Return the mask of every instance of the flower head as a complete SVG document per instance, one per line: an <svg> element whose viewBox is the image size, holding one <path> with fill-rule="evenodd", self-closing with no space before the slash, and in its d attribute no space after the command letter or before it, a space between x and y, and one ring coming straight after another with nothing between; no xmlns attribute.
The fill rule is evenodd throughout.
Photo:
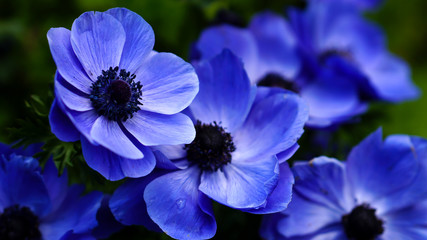
<svg viewBox="0 0 427 240"><path fill-rule="evenodd" d="M296 92L307 101L310 111L310 118L306 125L315 128L326 128L342 123L366 111L370 101L377 100L395 102L413 99L419 95L419 91L413 84L410 78L410 70L406 63L386 50L382 32L375 26L362 18L360 11L346 1L326 1L314 0L309 2L307 9L303 10L292 9L289 13L290 18L289 22L280 16L267 12L261 13L253 17L247 29L225 24L211 27L203 31L199 39L194 46L198 59L209 59L219 53L222 49L227 48L242 59L251 82L260 86L280 88Z"/></svg>
<svg viewBox="0 0 427 240"><path fill-rule="evenodd" d="M195 132L190 119L180 112L188 106L198 92L198 79L192 66L173 54L153 52L154 34L149 24L137 14L124 8L115 8L104 12L86 12L74 21L71 31L64 28L51 28L48 33L49 44L57 69L55 80L55 92L56 98L52 106L50 117L52 132L62 141L74 141L81 140L84 157L89 165L110 180L116 180L126 177L141 177L151 172L155 165L155 158L148 146L164 144L181 144L190 143L194 138Z"/></svg>
<svg viewBox="0 0 427 240"><path fill-rule="evenodd" d="M115 217L123 223L144 225L150 228L159 228L174 238L185 239L212 238L216 230L216 223L213 215L211 199L230 207L252 213L269 213L283 210L289 202L293 177L285 160L290 156L279 159L275 155L286 151L291 156L298 146L296 142L303 132L303 127L308 115L307 105L294 93L284 93L264 98L257 95L255 86L251 85L240 61L227 49L209 61L199 63L195 67L200 80L200 91L188 110L196 127L196 137L192 144L156 147L155 155L165 163L169 162L170 170L165 172L156 172L148 177L127 182L118 189L110 201L110 206Z"/></svg>
<svg viewBox="0 0 427 240"><path fill-rule="evenodd" d="M380 129L364 140L352 150L345 163L332 158L320 157L308 162L299 162L292 168L296 179L291 203L285 211L265 217L261 232L266 239L379 239L425 239L427 235L425 227L427 222L424 215L427 208L425 183L427 179L427 141L421 138L403 135L392 135L383 142Z"/></svg>
<svg viewBox="0 0 427 240"><path fill-rule="evenodd" d="M52 160L48 162L43 172L39 168L37 160L31 157L18 154L2 145L0 157L0 239L20 240L21 239L43 239L47 240L68 239L89 239L93 238L91 232L93 228L97 226L96 215L97 211L101 203L102 194L99 192L93 192L81 197L84 187L76 185L68 187L68 181L66 173L59 177L57 170Z"/></svg>

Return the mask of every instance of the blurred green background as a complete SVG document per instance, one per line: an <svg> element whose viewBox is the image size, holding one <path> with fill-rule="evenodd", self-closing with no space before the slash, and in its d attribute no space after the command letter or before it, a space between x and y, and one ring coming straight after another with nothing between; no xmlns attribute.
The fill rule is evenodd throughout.
<svg viewBox="0 0 427 240"><path fill-rule="evenodd" d="M45 99L52 89L55 65L51 57L46 38L47 31L52 27L71 27L73 21L83 12L91 10L103 11L113 7L125 7L140 14L154 29L156 38L155 49L159 51L172 52L187 60L190 43L197 39L202 29L210 23L218 10L223 8L231 10L239 15L247 22L254 13L268 8L282 14L287 5L303 5L300 0L279 1L265 0L232 0L228 1L194 0L70 0L18 0L10 1L2 0L0 7L0 142L11 142L8 128L17 126L17 120L30 116L25 103L33 93ZM383 5L376 11L368 13L365 16L383 27L387 37L390 50L410 63L412 69L413 79L423 92L427 92L427 28L425 24L425 9L427 9L427 1L423 0L402 1L398 0L385 0ZM383 126L384 134L402 133L427 137L427 96L423 95L419 100L395 105L379 103L372 105L369 113L361 117L358 123L348 124L341 129L338 139L349 142L356 143L379 126ZM217 239L257 239L259 217L234 211L215 204L218 226ZM150 233L140 227L130 227L115 235L110 239L168 239L165 235Z"/></svg>

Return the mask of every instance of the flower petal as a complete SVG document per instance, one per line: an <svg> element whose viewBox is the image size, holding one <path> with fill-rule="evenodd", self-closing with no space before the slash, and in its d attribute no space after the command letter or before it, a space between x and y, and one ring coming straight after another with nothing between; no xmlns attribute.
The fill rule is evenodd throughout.
<svg viewBox="0 0 427 240"><path fill-rule="evenodd" d="M40 229L44 238L49 239L60 239L62 235L72 229L75 234L88 232L97 225L96 214L100 206L102 198L102 193L98 192L92 192L82 197L81 197L84 187L80 185L73 185L68 190L67 195L58 208L58 210L52 212L47 216L41 220Z"/></svg>
<svg viewBox="0 0 427 240"><path fill-rule="evenodd" d="M284 163L279 165L279 179L273 191L271 192L266 201L265 206L244 210L244 211L256 214L268 214L277 212L285 210L291 200L292 193L292 189L294 182L294 177L287 163Z"/></svg>
<svg viewBox="0 0 427 240"><path fill-rule="evenodd" d="M76 92L70 89L63 85L65 81L62 76L58 73L55 76L55 93L58 98L60 98L62 103L67 106L67 108L77 111L85 111L92 110L93 108L91 100L89 99L89 95L80 92Z"/></svg>
<svg viewBox="0 0 427 240"><path fill-rule="evenodd" d="M366 66L365 71L369 78L371 83L381 99L393 102L398 102L417 98L420 94L420 90L412 83L409 65L401 59L391 54L384 53L377 56L374 62Z"/></svg>
<svg viewBox="0 0 427 240"><path fill-rule="evenodd" d="M293 147L296 142L303 132L303 127L308 117L308 109L305 103L300 97L295 94L289 93L280 93L268 97L254 104L244 125L235 132L232 136L236 147L236 151L232 153L233 159L245 159L252 158L256 156L265 156L274 155Z"/></svg>
<svg viewBox="0 0 427 240"><path fill-rule="evenodd" d="M296 180L294 188L294 193L309 202L313 204L318 204L330 209L329 211L337 213L346 213L350 212L356 203L353 196L346 178L345 165L341 162L335 159L324 157L319 157L307 162L295 162L293 169L294 175Z"/></svg>
<svg viewBox="0 0 427 240"><path fill-rule="evenodd" d="M256 79L259 80L268 73L273 73L278 74L287 79L294 79L299 71L301 63L296 51L296 44L297 42L289 25L284 19L284 18L271 12L263 12L253 17L250 23L249 28L256 40L258 49L259 59L257 67L258 69Z"/></svg>
<svg viewBox="0 0 427 240"><path fill-rule="evenodd" d="M198 87L199 83L193 67L191 65L172 53L153 53L150 58L145 60L142 67L135 73L137 82L138 80L143 84L142 91L143 93L141 102L143 103L141 109L157 113L168 114L174 114L180 112L187 107L188 107L198 92Z"/></svg>
<svg viewBox="0 0 427 240"><path fill-rule="evenodd" d="M256 42L250 31L232 26L226 25L222 25L209 28L203 31L196 45L201 55L201 59L208 60L219 54L225 49L229 49L235 55L242 59L247 73L252 83L256 82L258 74L257 63L258 65L258 52Z"/></svg>
<svg viewBox="0 0 427 240"><path fill-rule="evenodd" d="M253 208L258 207L265 203L268 196L275 188L279 177L278 168L278 162L276 156L269 156L271 157L259 158L255 161L235 161L233 158L232 163L225 166L223 166L221 170L213 171L204 171L202 174L201 182L199 187L200 191L216 201L233 208Z"/></svg>
<svg viewBox="0 0 427 240"><path fill-rule="evenodd" d="M71 36L71 32L67 29L63 28L51 28L48 32L47 36L51 52L58 69L58 71L65 79L69 83L78 89L85 93L89 94L91 91L90 86L92 85L92 81L87 75L83 67L74 52L70 40Z"/></svg>
<svg viewBox="0 0 427 240"><path fill-rule="evenodd" d="M143 158L143 154L134 144L129 138L122 130L117 122L109 120L103 116L100 116L94 123L90 134L95 141L104 147L117 154L125 158L135 159L139 159Z"/></svg>
<svg viewBox="0 0 427 240"><path fill-rule="evenodd" d="M67 115L62 111L58 105L56 97L52 104L49 115L49 119L50 127L52 132L56 137L62 141L67 142L73 142L78 141L80 137L80 133L76 128Z"/></svg>
<svg viewBox="0 0 427 240"><path fill-rule="evenodd" d="M67 194L68 184L68 176L65 170L60 177L56 167L52 159L49 159L45 166L43 170L43 178L51 200L52 202L52 211L56 211L63 201Z"/></svg>
<svg viewBox="0 0 427 240"><path fill-rule="evenodd" d="M228 50L224 50L221 54L217 56L208 62L204 62L196 66L196 70L200 81L200 91L191 105L190 108L196 119L204 123L211 123L215 121L225 128L227 132L232 132L237 128L241 126L247 115L255 95L255 88L251 86L242 64L240 60Z"/></svg>
<svg viewBox="0 0 427 240"><path fill-rule="evenodd" d="M121 57L120 63L119 67L134 74L139 67L141 63L141 59L143 59L152 51L154 44L154 33L150 25L139 15L125 8L114 8L108 10L105 12L113 16L121 23L126 35L126 39Z"/></svg>
<svg viewBox="0 0 427 240"><path fill-rule="evenodd" d="M121 23L119 21L109 14L100 12L85 12L74 21L71 31L71 44L76 55L80 61L89 77L93 80L95 80L101 75L103 70L109 70L107 68L119 66L120 59L122 54L123 47L126 39L126 34Z"/></svg>
<svg viewBox="0 0 427 240"><path fill-rule="evenodd" d="M195 137L195 131L194 126L189 117L181 113L170 115L166 115L139 110L134 116L123 123L124 127L141 143L146 146L163 145L190 144Z"/></svg>
<svg viewBox="0 0 427 240"><path fill-rule="evenodd" d="M216 224L210 204L209 200L200 196L202 193L198 189L200 174L200 170L196 167L192 167L184 170L180 170L166 174L154 180L148 184L144 192L144 198L147 205L147 211L153 221L158 224L160 228L170 236L179 239L205 239L213 237L216 231Z"/></svg>
<svg viewBox="0 0 427 240"><path fill-rule="evenodd" d="M355 196L360 203L366 202L372 203L383 198L389 198L391 194L400 189L405 188L412 183L419 171L419 165L420 159L417 157L414 145L409 136L392 135L382 142L382 131L379 129L369 136L358 145L354 147L348 157L347 166L347 173L349 181L352 186Z"/></svg>
<svg viewBox="0 0 427 240"><path fill-rule="evenodd" d="M147 147L141 147L141 150L144 155L142 159L128 159L124 157L120 156L101 146L96 146L92 144L86 139L83 136L81 140L83 155L88 165L93 169L97 171L107 179L111 181L114 181L122 179L126 177L136 178L145 176L151 172L154 168L156 164L155 158L151 150Z"/></svg>
<svg viewBox="0 0 427 240"><path fill-rule="evenodd" d="M143 178L134 179L130 179L116 189L113 195L110 200L109 206L115 218L121 223L127 225L142 225L148 229L152 231L160 232L162 230L151 219L148 214L146 204L143 197L146 186L154 179L160 176L159 172L155 172Z"/></svg>

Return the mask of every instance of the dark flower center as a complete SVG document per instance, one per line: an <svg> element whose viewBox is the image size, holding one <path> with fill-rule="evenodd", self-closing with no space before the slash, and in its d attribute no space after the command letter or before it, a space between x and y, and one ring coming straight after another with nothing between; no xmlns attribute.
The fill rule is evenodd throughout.
<svg viewBox="0 0 427 240"><path fill-rule="evenodd" d="M41 233L39 230L39 220L37 216L27 207L19 207L18 204L10 207L6 208L0 216L0 239L15 240L42 240Z"/></svg>
<svg viewBox="0 0 427 240"><path fill-rule="evenodd" d="M295 83L289 80L287 80L280 75L275 73L270 73L266 75L256 84L259 86L272 87L276 87L288 90L290 90L294 92L299 92L299 90Z"/></svg>
<svg viewBox="0 0 427 240"><path fill-rule="evenodd" d="M230 134L228 133L220 126L215 122L208 124L203 124L198 120L195 126L196 130L196 136L191 144L186 144L184 148L187 152L187 159L191 162L198 164L202 170L216 171L223 166L231 162L231 152L235 151L235 147Z"/></svg>
<svg viewBox="0 0 427 240"><path fill-rule="evenodd" d="M353 56L351 52L346 50L332 49L324 51L320 54L319 54L318 58L321 63L326 63L329 58L334 57L339 57L348 61L349 62L354 62L354 60Z"/></svg>
<svg viewBox="0 0 427 240"><path fill-rule="evenodd" d="M380 218L379 220L375 214L376 210L371 208L367 204L363 204L356 207L348 214L343 216L341 221L344 227L345 232L348 238L352 240L374 240L378 236L384 232L383 222Z"/></svg>
<svg viewBox="0 0 427 240"><path fill-rule="evenodd" d="M139 110L142 103L140 102L142 94L142 86L140 82L135 82L134 80L136 76L121 68L120 73L118 67L113 68L111 67L106 71L102 71L102 75L98 76L97 81L92 84L91 89L92 89L90 99L94 108L100 116L101 115L106 116L109 120L120 121L125 121L128 119L133 117L133 113Z"/></svg>

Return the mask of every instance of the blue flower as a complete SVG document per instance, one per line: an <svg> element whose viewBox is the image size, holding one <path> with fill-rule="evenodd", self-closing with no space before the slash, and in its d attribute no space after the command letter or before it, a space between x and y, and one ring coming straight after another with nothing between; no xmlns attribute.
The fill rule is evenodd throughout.
<svg viewBox="0 0 427 240"><path fill-rule="evenodd" d="M290 24L279 16L266 12L254 16L247 29L226 25L211 27L203 31L199 39L194 45L194 55L199 59L209 59L219 53L222 49L227 48L242 59L251 82L260 86L278 87L294 91L307 101L310 107L310 118L306 125L315 128L326 128L346 121L366 111L369 101L377 100L392 102L398 102L417 98L420 92L413 84L410 78L410 70L406 63L386 50L382 32L375 26L363 19L359 11L348 3L332 1L309 1L308 10L293 10L289 12Z"/></svg>
<svg viewBox="0 0 427 240"><path fill-rule="evenodd" d="M81 196L84 190L84 186L74 185L68 188L68 181L66 172L60 177L53 161L48 161L43 171L40 170L37 160L29 156L19 155L2 145L0 155L0 239L18 240L23 239L65 240L70 239L96 239L91 235L91 230L97 225L96 216L97 211L101 203L102 194L99 192L92 192L84 196Z"/></svg>
<svg viewBox="0 0 427 240"><path fill-rule="evenodd" d="M403 60L390 53L387 49L382 31L375 25L365 20L357 9L347 4L342 4L332 1L311 1L305 11L292 9L289 13L291 23L298 40L300 51L303 57L304 69L301 86L301 96L309 102L311 121L307 124L319 127L326 126L328 121L335 122L334 118L350 117L366 110L367 101L377 100L390 102L394 103L413 99L419 96L419 91L411 81L409 67Z"/></svg>
<svg viewBox="0 0 427 240"><path fill-rule="evenodd" d="M116 180L126 177L141 177L151 172L155 165L155 158L148 146L163 144L182 144L189 143L194 139L195 131L190 119L180 112L188 106L198 92L198 79L192 66L171 53L159 53L152 50L154 43L154 34L149 24L135 13L123 8L115 8L104 12L86 12L74 21L71 30L63 28L51 28L48 33L49 44L53 58L57 66L57 72L55 78L55 90L56 98L51 108L50 121L52 131L60 140L67 141L81 140L83 153L88 165L110 180Z"/></svg>
<svg viewBox="0 0 427 240"><path fill-rule="evenodd" d="M288 207L285 211L265 217L261 231L264 238L269 239L408 239L427 239L427 233L425 213L427 212L427 189L424 185L427 181L427 140L416 137L401 135L392 135L382 142L382 133L380 128L351 150L346 163L335 159L324 157L320 157L308 162L297 162L293 168L295 182L292 200Z"/></svg>
<svg viewBox="0 0 427 240"><path fill-rule="evenodd" d="M294 179L286 161L298 147L296 142L303 132L303 126L308 117L308 109L304 102L294 93L284 93L260 99L256 94L256 87L251 85L240 61L230 51L226 50L209 61L198 63L195 68L200 80L200 92L186 112L192 116L196 130L196 137L192 144L156 147L154 152L162 164L169 167L170 171L157 171L147 177L128 181L116 191L110 201L110 208L117 219L125 224L145 225L150 229L161 229L173 238L184 239L204 239L213 237L216 231L216 224L212 209L212 200L224 205L247 212L259 214L277 212L285 209L290 200L291 189ZM275 155L281 152L286 152L279 159Z"/></svg>

